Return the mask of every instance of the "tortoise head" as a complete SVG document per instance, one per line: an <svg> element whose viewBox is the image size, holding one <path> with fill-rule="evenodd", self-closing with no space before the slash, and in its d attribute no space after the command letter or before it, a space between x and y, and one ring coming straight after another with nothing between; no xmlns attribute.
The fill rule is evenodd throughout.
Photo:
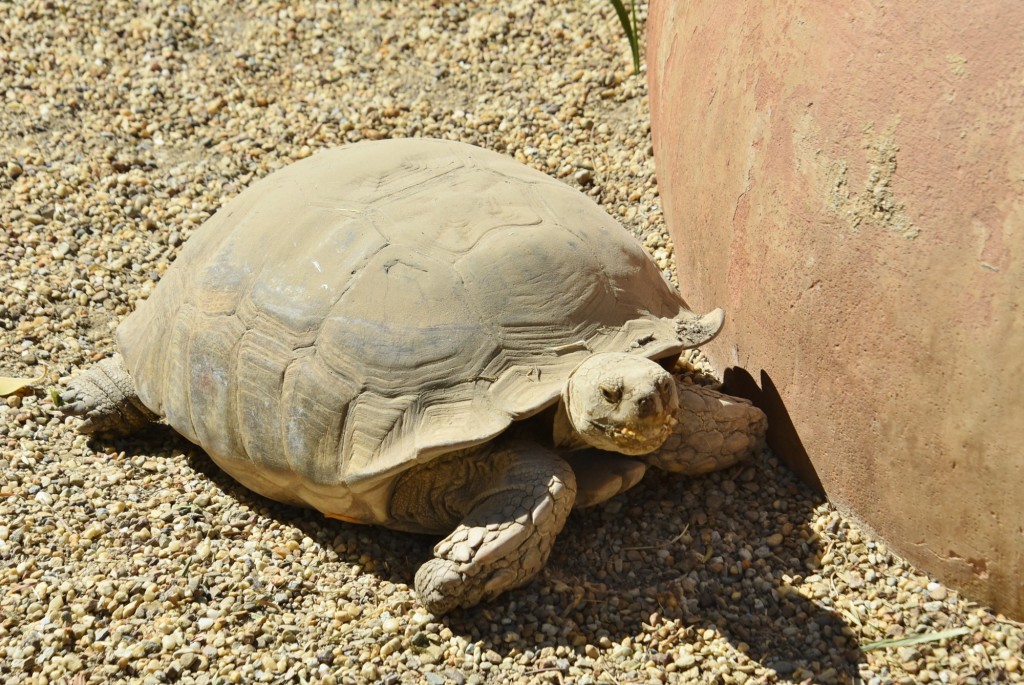
<svg viewBox="0 0 1024 685"><path fill-rule="evenodd" d="M676 424L679 401L675 383L671 375L655 362L641 356L621 353L598 353L589 357L572 372L562 394L564 408L574 430L585 443L596 448L631 455L642 455L655 451L665 442Z"/></svg>

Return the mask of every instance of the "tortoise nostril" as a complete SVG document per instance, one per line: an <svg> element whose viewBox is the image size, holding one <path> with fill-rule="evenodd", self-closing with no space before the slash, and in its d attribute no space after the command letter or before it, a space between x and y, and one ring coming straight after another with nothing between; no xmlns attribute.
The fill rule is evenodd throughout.
<svg viewBox="0 0 1024 685"><path fill-rule="evenodd" d="M605 400L612 404L618 404L622 397L622 389L620 386L606 385L602 385L600 389Z"/></svg>
<svg viewBox="0 0 1024 685"><path fill-rule="evenodd" d="M654 395L649 395L642 398L638 401L638 412L640 417L646 417L656 413L658 408L658 401Z"/></svg>

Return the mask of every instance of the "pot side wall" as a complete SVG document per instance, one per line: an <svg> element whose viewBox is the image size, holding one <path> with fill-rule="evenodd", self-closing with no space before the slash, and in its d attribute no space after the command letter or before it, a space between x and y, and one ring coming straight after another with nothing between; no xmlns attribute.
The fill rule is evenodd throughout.
<svg viewBox="0 0 1024 685"><path fill-rule="evenodd" d="M648 59L656 167L665 213L675 241L683 295L695 308L725 307L727 328L705 351L736 389L745 389L769 412L776 451L915 565L1012 616L1024 617L1024 446L1024 42L1024 4L1003 2L863 3L778 2L706 3L651 0Z"/></svg>

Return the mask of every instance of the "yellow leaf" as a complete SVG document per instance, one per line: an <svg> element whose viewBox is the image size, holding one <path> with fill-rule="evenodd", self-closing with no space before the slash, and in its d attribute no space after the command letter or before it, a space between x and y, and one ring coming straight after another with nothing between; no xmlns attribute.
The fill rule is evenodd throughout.
<svg viewBox="0 0 1024 685"><path fill-rule="evenodd" d="M0 376L0 397L13 394L26 387L32 386L42 381L46 375L45 368L38 377L29 379L21 378Z"/></svg>

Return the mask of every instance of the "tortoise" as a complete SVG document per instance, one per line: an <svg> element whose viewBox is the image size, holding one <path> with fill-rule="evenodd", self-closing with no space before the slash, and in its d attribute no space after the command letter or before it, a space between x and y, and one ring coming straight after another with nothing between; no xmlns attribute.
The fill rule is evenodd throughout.
<svg viewBox="0 0 1024 685"><path fill-rule="evenodd" d="M572 507L595 505L635 485L649 466L692 475L734 463L763 445L766 417L748 402L675 378L668 371L683 350L709 342L723 326L721 309L701 316L691 311L638 242L584 194L509 157L463 143L422 138L364 142L330 149L276 171L238 195L195 231L152 293L116 330L117 353L74 378L62 396L65 414L82 417L81 432L120 435L159 419L199 446L225 471L249 489L276 501L315 508L330 518L446 536L415 575L415 588L423 604L435 614L470 606L527 582L540 571Z"/></svg>

